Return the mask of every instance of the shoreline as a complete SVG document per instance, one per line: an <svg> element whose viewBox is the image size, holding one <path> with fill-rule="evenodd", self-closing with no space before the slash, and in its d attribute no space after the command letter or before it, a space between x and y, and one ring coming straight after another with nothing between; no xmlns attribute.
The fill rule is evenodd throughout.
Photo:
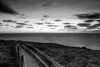
<svg viewBox="0 0 100 67"><path fill-rule="evenodd" d="M82 49L83 47L83 49L96 50L100 50L100 49L95 49L89 48L85 46L73 46L65 45L57 43L50 43L52 44L56 44L66 47L73 48L77 48ZM37 42L39 41L36 42L23 40L12 40L0 39L1 42L1 40L6 41L16 41L16 42L20 41L27 42L40 43L44 43L49 44L49 42Z"/></svg>

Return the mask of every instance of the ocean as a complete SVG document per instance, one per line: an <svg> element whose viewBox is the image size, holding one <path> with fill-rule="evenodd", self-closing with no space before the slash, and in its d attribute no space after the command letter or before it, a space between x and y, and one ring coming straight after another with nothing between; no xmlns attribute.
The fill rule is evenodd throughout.
<svg viewBox="0 0 100 67"><path fill-rule="evenodd" d="M96 49L100 49L100 34L98 33L21 33L17 34L19 33L11 34L2 34L4 33L0 34L0 39L7 40L21 40L35 42L51 43L55 43L67 46L71 46L82 47L84 46L88 48L94 49L98 50Z"/></svg>

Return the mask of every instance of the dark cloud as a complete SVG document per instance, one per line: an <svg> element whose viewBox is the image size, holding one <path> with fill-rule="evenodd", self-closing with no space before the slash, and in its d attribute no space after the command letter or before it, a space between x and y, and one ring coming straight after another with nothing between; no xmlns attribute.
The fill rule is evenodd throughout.
<svg viewBox="0 0 100 67"><path fill-rule="evenodd" d="M30 21L24 21L22 22L28 23L32 22Z"/></svg>
<svg viewBox="0 0 100 67"><path fill-rule="evenodd" d="M25 21L23 22L28 23L30 21Z"/></svg>
<svg viewBox="0 0 100 67"><path fill-rule="evenodd" d="M24 26L21 25L19 25L14 28L22 28Z"/></svg>
<svg viewBox="0 0 100 67"><path fill-rule="evenodd" d="M99 24L95 24L95 26L100 27L100 22Z"/></svg>
<svg viewBox="0 0 100 67"><path fill-rule="evenodd" d="M25 23L16 23L19 25L28 25Z"/></svg>
<svg viewBox="0 0 100 67"><path fill-rule="evenodd" d="M35 27L26 27L28 28L32 28L33 29Z"/></svg>
<svg viewBox="0 0 100 67"><path fill-rule="evenodd" d="M0 22L0 26L3 26L2 22L1 24Z"/></svg>
<svg viewBox="0 0 100 67"><path fill-rule="evenodd" d="M81 27L86 27L86 31L88 29L95 29L99 27L100 27L100 23L92 25L88 23L78 23L80 24L76 24Z"/></svg>
<svg viewBox="0 0 100 67"><path fill-rule="evenodd" d="M78 23L80 24L76 24L81 27L86 27L91 25L92 24L84 23Z"/></svg>
<svg viewBox="0 0 100 67"><path fill-rule="evenodd" d="M96 12L92 12L92 13L80 14L78 14L74 15L81 19L100 19L100 13Z"/></svg>
<svg viewBox="0 0 100 67"><path fill-rule="evenodd" d="M45 18L49 18L51 16L46 15L42 16Z"/></svg>
<svg viewBox="0 0 100 67"><path fill-rule="evenodd" d="M77 27L75 26L69 25L65 25L67 26L64 26L64 28L73 28L73 29Z"/></svg>
<svg viewBox="0 0 100 67"><path fill-rule="evenodd" d="M92 29L100 27L100 24L95 24L91 26L86 27L88 28L86 29Z"/></svg>
<svg viewBox="0 0 100 67"><path fill-rule="evenodd" d="M96 20L99 22L100 24L100 20Z"/></svg>
<svg viewBox="0 0 100 67"><path fill-rule="evenodd" d="M91 25L86 23L81 23L77 25L81 27L86 27L86 31L88 29L95 29L99 27L100 27L100 23L98 24Z"/></svg>
<svg viewBox="0 0 100 67"><path fill-rule="evenodd" d="M47 22L44 23L47 24L51 24L53 23Z"/></svg>
<svg viewBox="0 0 100 67"><path fill-rule="evenodd" d="M86 21L83 21L88 23L79 23L78 26L82 27L86 27L86 29L95 29L99 27L100 27L100 24L97 24L91 25L91 23L96 23L93 21L96 21L100 23L100 19L99 21L100 17L100 13L96 12L92 12L92 13L81 14L77 14L76 16L81 19L84 19Z"/></svg>
<svg viewBox="0 0 100 67"><path fill-rule="evenodd" d="M37 22L35 24L39 25L43 25L45 23L41 23Z"/></svg>
<svg viewBox="0 0 100 67"><path fill-rule="evenodd" d="M4 3L0 0L0 12L4 13L13 14L19 14L17 12L12 9L6 4Z"/></svg>
<svg viewBox="0 0 100 67"><path fill-rule="evenodd" d="M75 26L71 25L66 25L68 26L64 26L64 29L71 30L75 30L79 29Z"/></svg>
<svg viewBox="0 0 100 67"><path fill-rule="evenodd" d="M94 24L96 25L89 26L88 25L86 29L94 29L98 28L99 25L100 27L100 24Z"/></svg>
<svg viewBox="0 0 100 67"><path fill-rule="evenodd" d="M59 19L55 20L54 21L60 22L58 21L63 21Z"/></svg>
<svg viewBox="0 0 100 67"><path fill-rule="evenodd" d="M90 22L90 23L94 21L95 20L86 20L83 22Z"/></svg>
<svg viewBox="0 0 100 67"><path fill-rule="evenodd" d="M67 22L65 23L62 24L71 24Z"/></svg>
<svg viewBox="0 0 100 67"><path fill-rule="evenodd" d="M10 20L3 20L3 22L9 22L18 23L16 21Z"/></svg>
<svg viewBox="0 0 100 67"><path fill-rule="evenodd" d="M41 19L41 21L45 21L45 19Z"/></svg>

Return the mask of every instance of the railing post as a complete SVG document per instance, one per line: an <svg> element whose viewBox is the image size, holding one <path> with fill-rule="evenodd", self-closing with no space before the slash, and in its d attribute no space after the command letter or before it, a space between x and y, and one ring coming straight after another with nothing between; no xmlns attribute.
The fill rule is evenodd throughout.
<svg viewBox="0 0 100 67"><path fill-rule="evenodd" d="M12 55L15 56L15 46L16 45L12 44Z"/></svg>
<svg viewBox="0 0 100 67"><path fill-rule="evenodd" d="M21 56L21 67L24 67L24 56Z"/></svg>
<svg viewBox="0 0 100 67"><path fill-rule="evenodd" d="M17 56L19 60L20 58L19 47L17 45Z"/></svg>

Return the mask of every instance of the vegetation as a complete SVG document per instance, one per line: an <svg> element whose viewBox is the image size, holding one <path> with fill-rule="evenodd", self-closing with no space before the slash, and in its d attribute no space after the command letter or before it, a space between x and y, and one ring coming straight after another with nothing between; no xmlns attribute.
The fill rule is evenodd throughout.
<svg viewBox="0 0 100 67"><path fill-rule="evenodd" d="M35 44L33 43L30 44L32 47L33 45L35 46L41 50L51 57L59 63L65 67L100 67L100 50L94 50L84 47L75 47L65 46L57 44L51 43L35 43L37 45L34 45Z"/></svg>
<svg viewBox="0 0 100 67"><path fill-rule="evenodd" d="M94 50L84 47L78 47L64 46L59 44L49 43L45 43L33 42L29 42L23 41L23 43L27 43L29 46L34 47L34 46L38 48L39 49L44 52L55 60L59 63L65 67L100 67L100 50ZM0 41L0 62L6 62L4 61L11 63L11 65L18 65L17 62L17 60L15 58L11 47L12 41L5 41L7 42ZM22 42L20 41L16 41L16 43L22 44Z"/></svg>
<svg viewBox="0 0 100 67"><path fill-rule="evenodd" d="M6 41L0 40L0 67L3 65L7 66L4 64L11 65L13 67L18 67L18 62L14 55L12 53L12 45L10 43L12 42L8 42ZM9 65L8 67L10 67Z"/></svg>

